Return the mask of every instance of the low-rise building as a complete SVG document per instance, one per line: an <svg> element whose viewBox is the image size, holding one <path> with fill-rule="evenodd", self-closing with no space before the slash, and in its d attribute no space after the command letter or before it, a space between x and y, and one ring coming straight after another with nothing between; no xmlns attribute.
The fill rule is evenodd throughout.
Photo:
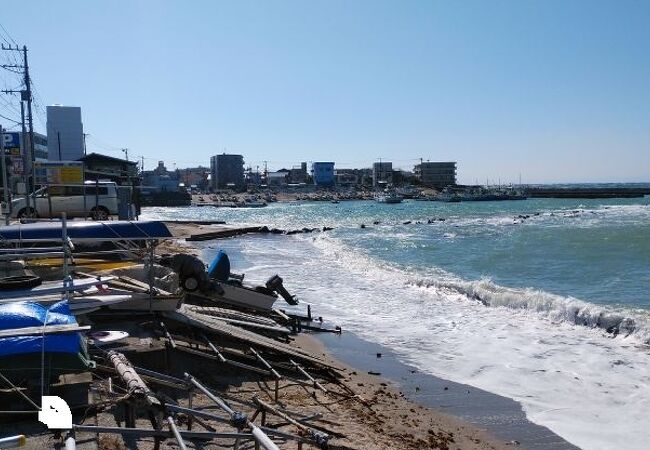
<svg viewBox="0 0 650 450"><path fill-rule="evenodd" d="M159 161L157 167L150 171L142 171L142 188L145 190L155 192L171 192L178 191L180 182L177 171L169 172L165 166L163 161Z"/></svg>
<svg viewBox="0 0 650 450"><path fill-rule="evenodd" d="M312 165L312 176L314 184L320 186L330 186L334 185L335 180L334 175L334 162L313 162Z"/></svg>
<svg viewBox="0 0 650 450"><path fill-rule="evenodd" d="M266 182L268 186L284 186L288 184L288 180L289 170L281 170L276 172L268 172L266 178Z"/></svg>
<svg viewBox="0 0 650 450"><path fill-rule="evenodd" d="M417 165L414 168L414 172L415 176L422 185L438 188L443 188L447 186L452 186L456 184L456 162L431 162L427 161Z"/></svg>
<svg viewBox="0 0 650 450"><path fill-rule="evenodd" d="M179 177L186 186L193 187L201 191L207 191L208 187L208 176L210 173L210 169L206 167L199 166L195 167L180 169L178 169Z"/></svg>
<svg viewBox="0 0 650 450"><path fill-rule="evenodd" d="M361 179L359 173L359 169L337 169L335 174L336 184L342 186L355 186L361 183Z"/></svg>
<svg viewBox="0 0 650 450"><path fill-rule="evenodd" d="M130 161L96 153L90 153L78 160L84 162L84 176L85 180L108 180L116 182L119 185L140 185L140 178L136 161Z"/></svg>
<svg viewBox="0 0 650 450"><path fill-rule="evenodd" d="M289 183L294 184L299 184L306 183L308 178L307 167L307 162L302 162L300 166L296 167L292 167L289 172L288 179Z"/></svg>

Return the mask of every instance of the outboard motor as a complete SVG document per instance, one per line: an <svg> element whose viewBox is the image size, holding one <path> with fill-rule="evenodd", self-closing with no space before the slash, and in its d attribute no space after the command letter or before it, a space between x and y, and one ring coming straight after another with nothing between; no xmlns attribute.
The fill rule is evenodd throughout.
<svg viewBox="0 0 650 450"><path fill-rule="evenodd" d="M208 276L213 279L223 282L227 282L231 275L230 270L230 263L228 255L224 252L220 250L215 257L211 263L208 269Z"/></svg>
<svg viewBox="0 0 650 450"><path fill-rule="evenodd" d="M276 292L283 297L288 304L293 305L297 305L298 301L290 294L288 292L284 287L282 278L276 274L269 279L266 283L266 287L270 290Z"/></svg>

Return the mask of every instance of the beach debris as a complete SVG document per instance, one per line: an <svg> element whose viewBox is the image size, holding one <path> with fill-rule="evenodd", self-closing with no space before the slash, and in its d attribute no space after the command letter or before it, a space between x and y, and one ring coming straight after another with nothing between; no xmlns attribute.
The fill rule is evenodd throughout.
<svg viewBox="0 0 650 450"><path fill-rule="evenodd" d="M324 387L308 373L304 370L301 366L291 359L289 361L296 369L300 373L311 381L315 387L326 393L329 391Z"/></svg>
<svg viewBox="0 0 650 450"><path fill-rule="evenodd" d="M115 369L126 385L129 393L143 399L149 406L160 405L160 401L156 397L141 378L124 354L110 350L107 355L109 360L113 365Z"/></svg>
<svg viewBox="0 0 650 450"><path fill-rule="evenodd" d="M183 374L187 382L197 388L213 401L230 416L230 424L240 431L246 427L250 429L255 440L263 447L268 450L279 450L276 444L258 427L250 421L244 413L233 410L226 402L200 383L198 380L188 373Z"/></svg>
<svg viewBox="0 0 650 450"><path fill-rule="evenodd" d="M263 401L258 397L254 397L254 401L262 408L267 411L283 419L296 427L313 441L317 445L322 449L328 448L328 442L331 437L327 434L303 424L271 405Z"/></svg>

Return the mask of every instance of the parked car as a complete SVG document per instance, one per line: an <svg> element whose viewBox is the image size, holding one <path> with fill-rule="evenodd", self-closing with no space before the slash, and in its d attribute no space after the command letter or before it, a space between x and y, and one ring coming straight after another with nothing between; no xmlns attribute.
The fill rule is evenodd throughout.
<svg viewBox="0 0 650 450"><path fill-rule="evenodd" d="M28 217L59 217L64 211L68 217L91 217L95 220L106 220L109 216L118 214L118 199L116 182L88 182L84 185L53 185L39 189L30 196L30 203L28 208L25 196L13 198L12 203L11 217L23 218Z"/></svg>

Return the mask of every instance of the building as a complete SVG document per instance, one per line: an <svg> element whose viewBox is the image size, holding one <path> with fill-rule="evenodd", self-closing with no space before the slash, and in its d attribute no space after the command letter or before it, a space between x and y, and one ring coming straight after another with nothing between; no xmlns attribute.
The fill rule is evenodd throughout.
<svg viewBox="0 0 650 450"><path fill-rule="evenodd" d="M427 162L429 161L416 165L414 168L414 172L415 176L422 185L438 188L444 188L444 187L456 184L456 162Z"/></svg>
<svg viewBox="0 0 650 450"><path fill-rule="evenodd" d="M244 169L243 155L223 154L212 156L210 160L211 186L213 190L224 189L229 189L241 190L245 188Z"/></svg>
<svg viewBox="0 0 650 450"><path fill-rule="evenodd" d="M31 160L29 156L29 134L25 133L24 140L21 132L7 132L3 135L5 150L10 162L8 169L10 176L9 185L14 193L20 190L16 188L19 182L24 184L25 179L24 176L25 172L30 173L31 167ZM34 152L33 156L35 162L46 162L48 158L47 137L34 131ZM44 184L46 181L46 171L42 168L35 168L34 171L36 185Z"/></svg>
<svg viewBox="0 0 650 450"><path fill-rule="evenodd" d="M312 176L314 184L320 186L330 186L334 185L335 180L334 173L334 162L313 162L312 165Z"/></svg>
<svg viewBox="0 0 650 450"><path fill-rule="evenodd" d="M359 173L359 169L337 169L335 174L336 184L342 186L355 186L361 183L361 178Z"/></svg>
<svg viewBox="0 0 650 450"><path fill-rule="evenodd" d="M206 191L208 190L208 176L210 173L210 169L202 166L194 167L181 169L177 169L179 179L188 187L195 190Z"/></svg>
<svg viewBox="0 0 650 450"><path fill-rule="evenodd" d="M392 162L377 162L373 164L373 171L372 175L373 179L373 187L393 183L393 173Z"/></svg>
<svg viewBox="0 0 650 450"><path fill-rule="evenodd" d="M83 125L81 119L81 107L72 107L57 105L52 106L47 106L47 135L48 155L49 161L73 161L81 159L85 155L84 146L84 140Z"/></svg>
<svg viewBox="0 0 650 450"><path fill-rule="evenodd" d="M288 177L288 182L292 184L302 184L307 182L308 175L307 170L307 162L302 162L300 166L295 167L295 166L290 169Z"/></svg>
<svg viewBox="0 0 650 450"><path fill-rule="evenodd" d="M179 190L179 184L180 182L177 171L169 172L166 168L163 161L159 161L157 167L150 171L142 171L142 186L144 190L155 192L174 192Z"/></svg>
<svg viewBox="0 0 650 450"><path fill-rule="evenodd" d="M85 180L108 180L116 182L119 185L140 185L140 178L137 167L138 163L136 162L95 153L90 153L78 159L84 163L84 174Z"/></svg>
<svg viewBox="0 0 650 450"><path fill-rule="evenodd" d="M266 178L266 184L269 186L284 186L288 184L288 177L290 172L285 169L284 170L280 170L276 172L268 172Z"/></svg>

